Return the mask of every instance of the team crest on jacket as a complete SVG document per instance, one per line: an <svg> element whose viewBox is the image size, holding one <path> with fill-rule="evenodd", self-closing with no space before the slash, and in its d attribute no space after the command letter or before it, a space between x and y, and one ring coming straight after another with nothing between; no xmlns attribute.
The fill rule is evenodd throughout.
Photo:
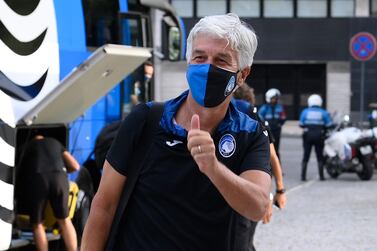
<svg viewBox="0 0 377 251"><path fill-rule="evenodd" d="M226 134L222 136L219 142L219 151L221 155L225 158L231 157L234 153L236 148L236 142L234 138L231 134Z"/></svg>

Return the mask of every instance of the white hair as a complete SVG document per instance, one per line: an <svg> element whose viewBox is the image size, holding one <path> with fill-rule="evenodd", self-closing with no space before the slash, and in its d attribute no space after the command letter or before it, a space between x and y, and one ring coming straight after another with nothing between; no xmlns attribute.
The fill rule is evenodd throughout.
<svg viewBox="0 0 377 251"><path fill-rule="evenodd" d="M208 16L200 19L191 30L187 39L187 45L186 56L187 62L190 62L192 54L192 45L193 41L197 36L198 34L226 39L231 48L237 52L239 69L244 69L244 68L252 65L255 52L257 48L257 37L253 29L247 24L239 19L238 15L231 13L228 14Z"/></svg>

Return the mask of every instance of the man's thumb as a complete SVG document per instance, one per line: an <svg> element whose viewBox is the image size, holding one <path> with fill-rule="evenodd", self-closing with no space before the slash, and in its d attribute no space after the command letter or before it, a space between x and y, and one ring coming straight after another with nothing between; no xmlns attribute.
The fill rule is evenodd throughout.
<svg viewBox="0 0 377 251"><path fill-rule="evenodd" d="M191 129L200 129L200 119L198 115L196 114L195 113L192 117L191 122Z"/></svg>

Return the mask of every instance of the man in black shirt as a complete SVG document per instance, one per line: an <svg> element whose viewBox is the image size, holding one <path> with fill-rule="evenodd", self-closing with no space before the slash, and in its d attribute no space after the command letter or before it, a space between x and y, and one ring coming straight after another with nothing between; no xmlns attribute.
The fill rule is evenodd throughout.
<svg viewBox="0 0 377 251"><path fill-rule="evenodd" d="M30 217L30 222L33 226L34 240L38 250L48 250L48 244L43 224L45 209L48 201L49 201L62 233L65 244L68 251L77 251L77 239L75 230L71 221L68 215L68 196L69 186L66 171L75 171L79 169L79 164L74 158L63 146L60 142L53 138L48 138L38 134L27 144L21 164L22 175L25 181L23 185L25 189L26 196Z"/></svg>
<svg viewBox="0 0 377 251"><path fill-rule="evenodd" d="M271 172L269 164L269 142L258 123L236 109L231 101L232 93L237 87L242 85L249 74L257 44L256 35L234 14L204 17L191 30L187 43L187 60L189 64L186 74L190 89L178 97L165 103L164 110L155 136L151 139L152 145L148 155L143 163L138 180L128 203L119 228L116 250L230 250L231 232L231 221L233 210L251 220L258 221L263 217L269 204L269 192L271 184ZM130 162L142 134L151 104L138 106L125 120L107 156L99 189L93 201L91 211L84 232L81 250L103 250L123 187L127 180Z"/></svg>

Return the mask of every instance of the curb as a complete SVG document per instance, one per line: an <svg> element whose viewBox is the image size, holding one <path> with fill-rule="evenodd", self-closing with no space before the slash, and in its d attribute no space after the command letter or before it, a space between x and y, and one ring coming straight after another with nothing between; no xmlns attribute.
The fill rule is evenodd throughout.
<svg viewBox="0 0 377 251"><path fill-rule="evenodd" d="M301 132L300 134L296 133L286 133L282 132L281 136L283 137L292 138L301 138L302 136Z"/></svg>

